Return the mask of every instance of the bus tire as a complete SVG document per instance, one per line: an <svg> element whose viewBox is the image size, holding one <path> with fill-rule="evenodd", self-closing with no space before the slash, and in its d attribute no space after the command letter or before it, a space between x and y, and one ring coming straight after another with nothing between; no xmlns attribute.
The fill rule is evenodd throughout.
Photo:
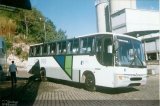
<svg viewBox="0 0 160 106"><path fill-rule="evenodd" d="M95 79L93 74L89 73L88 72L85 76L85 88L89 91L95 91L96 90L95 83Z"/></svg>
<svg viewBox="0 0 160 106"><path fill-rule="evenodd" d="M46 81L47 80L46 77L46 72L45 68L41 68L40 73L41 82L42 81Z"/></svg>

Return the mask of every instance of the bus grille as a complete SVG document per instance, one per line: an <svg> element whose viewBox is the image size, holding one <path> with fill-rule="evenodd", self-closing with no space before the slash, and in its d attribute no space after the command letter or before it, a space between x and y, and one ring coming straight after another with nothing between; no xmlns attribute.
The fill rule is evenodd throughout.
<svg viewBox="0 0 160 106"><path fill-rule="evenodd" d="M130 78L131 81L138 81L142 80L142 78Z"/></svg>

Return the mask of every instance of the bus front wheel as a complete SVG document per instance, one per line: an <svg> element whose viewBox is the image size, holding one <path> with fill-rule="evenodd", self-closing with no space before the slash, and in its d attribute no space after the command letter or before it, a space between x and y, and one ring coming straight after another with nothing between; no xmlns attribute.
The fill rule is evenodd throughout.
<svg viewBox="0 0 160 106"><path fill-rule="evenodd" d="M91 91L95 91L96 90L95 83L95 79L93 74L89 73L88 73L84 76L86 77L85 80L85 86L87 90Z"/></svg>

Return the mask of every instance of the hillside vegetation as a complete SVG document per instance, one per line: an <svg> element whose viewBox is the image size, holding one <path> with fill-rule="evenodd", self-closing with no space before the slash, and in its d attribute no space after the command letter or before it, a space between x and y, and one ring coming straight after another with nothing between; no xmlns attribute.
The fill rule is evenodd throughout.
<svg viewBox="0 0 160 106"><path fill-rule="evenodd" d="M61 39L65 39L66 37L65 31L61 30L63 29L58 29L57 31L56 27L52 21L46 17L39 11L37 9L33 8L32 10L26 10L10 11L0 10L0 36L2 36L6 39L7 45L7 49L8 55L12 53L15 55L24 59L27 59L28 53L21 48L23 47L19 46L20 47L13 45L16 44L27 44L27 45L35 43L47 42ZM46 38L45 35L45 31L46 33Z"/></svg>

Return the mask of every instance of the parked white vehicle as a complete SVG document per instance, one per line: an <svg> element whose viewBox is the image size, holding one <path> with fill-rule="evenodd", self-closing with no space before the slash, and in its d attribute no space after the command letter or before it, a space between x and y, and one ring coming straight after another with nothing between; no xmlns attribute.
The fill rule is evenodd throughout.
<svg viewBox="0 0 160 106"><path fill-rule="evenodd" d="M141 41L136 38L130 36L118 34L108 33L95 33L97 34L86 35L71 39L40 44L31 45L29 54L28 63L28 71L32 73L37 74L43 73L46 77L76 82L80 83L84 83L88 90L95 90L95 86L101 86L114 88L121 87L145 85L147 78L147 72L144 55Z"/></svg>
<svg viewBox="0 0 160 106"><path fill-rule="evenodd" d="M4 38L0 37L0 82L2 79L4 71L6 71L6 66L7 62L6 55L6 46Z"/></svg>

